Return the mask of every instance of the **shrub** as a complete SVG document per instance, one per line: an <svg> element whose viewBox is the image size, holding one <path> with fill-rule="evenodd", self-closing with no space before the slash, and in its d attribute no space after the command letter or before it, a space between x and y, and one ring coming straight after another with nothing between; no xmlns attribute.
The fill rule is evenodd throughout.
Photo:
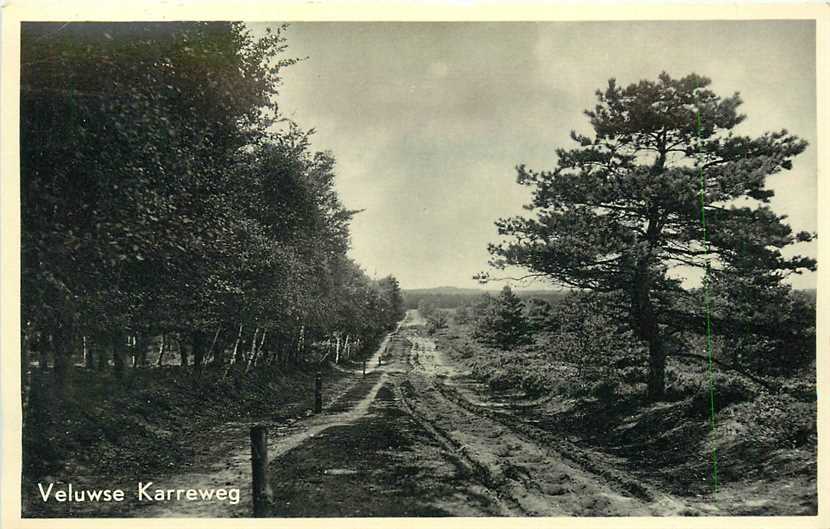
<svg viewBox="0 0 830 529"><path fill-rule="evenodd" d="M793 448L815 442L816 432L816 402L805 403L785 394L772 395L766 392L751 402L745 402L735 407L734 411L736 420L752 426L749 430L754 442L763 445L773 444L785 448Z"/></svg>
<svg viewBox="0 0 830 529"><path fill-rule="evenodd" d="M711 413L712 404L711 399L714 392L714 411L718 412L732 405L754 400L763 391L758 385L739 375L728 373L714 372L711 382L708 376L704 377L699 383L697 389L690 402L692 412L695 416L704 417Z"/></svg>
<svg viewBox="0 0 830 529"><path fill-rule="evenodd" d="M617 383L613 381L601 381L593 386L591 393L601 402L611 404L614 400L617 393Z"/></svg>

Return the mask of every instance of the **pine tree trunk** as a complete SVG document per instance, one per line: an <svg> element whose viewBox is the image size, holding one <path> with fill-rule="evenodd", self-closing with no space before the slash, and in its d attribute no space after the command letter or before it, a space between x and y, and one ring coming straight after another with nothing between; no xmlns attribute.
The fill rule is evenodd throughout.
<svg viewBox="0 0 830 529"><path fill-rule="evenodd" d="M665 370L666 360L661 338L657 329L657 324L653 314L650 314L643 323L651 329L648 332L647 342L649 347L649 365L647 387L648 385L648 395L651 400L660 400L664 398L665 394Z"/></svg>
<svg viewBox="0 0 830 529"><path fill-rule="evenodd" d="M649 353L647 384L647 395L650 400L655 401L663 399L665 395L665 367L666 361L665 352L660 334L653 303L650 294L650 280L645 258L639 264L635 284L633 304L633 314L636 324L638 337L648 345Z"/></svg>

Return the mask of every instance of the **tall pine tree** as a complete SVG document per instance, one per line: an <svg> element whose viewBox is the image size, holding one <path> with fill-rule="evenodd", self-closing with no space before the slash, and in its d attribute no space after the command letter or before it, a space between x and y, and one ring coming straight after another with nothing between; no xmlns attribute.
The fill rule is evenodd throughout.
<svg viewBox="0 0 830 529"><path fill-rule="evenodd" d="M784 130L751 137L737 134L732 130L746 118L737 111L742 102L738 94L722 98L709 89L710 79L692 73L676 80L663 72L656 82L645 80L622 88L611 78L605 91L596 91L598 101L594 109L586 112L594 131L590 137L571 132L576 148L557 150L558 164L552 171L534 171L519 165L517 182L534 188L529 210L536 212L535 218L514 217L497 221L499 232L509 240L489 246L496 266L518 265L570 287L602 292L623 291L632 329L649 350L648 394L658 400L664 393L667 321L663 319L682 292L681 281L668 273L672 267L683 266L709 270L712 276L759 277L759 288L771 288L793 273L816 269L816 261L805 257L785 257L780 250L794 243L813 240L814 233L796 233L767 205L774 192L765 187L766 177L791 168L793 158L805 150L806 142Z"/></svg>

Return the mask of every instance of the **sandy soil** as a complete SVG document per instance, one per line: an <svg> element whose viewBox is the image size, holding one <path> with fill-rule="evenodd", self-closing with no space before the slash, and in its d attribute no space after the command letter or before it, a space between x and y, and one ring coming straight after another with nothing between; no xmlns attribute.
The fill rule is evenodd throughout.
<svg viewBox="0 0 830 529"><path fill-rule="evenodd" d="M356 400L351 414L335 413L323 432L275 458L270 465L271 485L274 492L273 516L571 516L677 515L694 513L698 510L671 496L626 486L626 481L594 474L547 445L488 415L488 408L499 406L464 388L472 383L437 347L424 331L423 320L413 311L390 338L379 381L354 388L367 396Z"/></svg>
<svg viewBox="0 0 830 529"><path fill-rule="evenodd" d="M324 383L325 407L322 414L268 424L269 480L272 517L385 516L651 516L723 514L714 498L678 497L625 471L614 456L574 444L555 431L544 429L516 410L539 409L546 399L531 400L521 395L494 395L450 359L425 332L424 320L413 310L368 361L365 376L362 363L342 363L337 369L348 373L336 382ZM102 515L141 517L251 517L249 422L233 422L206 433L197 443L202 447L189 471L153 480L163 488L241 487L241 500L237 505L206 501L141 504L134 502ZM727 488L722 499L732 494Z"/></svg>

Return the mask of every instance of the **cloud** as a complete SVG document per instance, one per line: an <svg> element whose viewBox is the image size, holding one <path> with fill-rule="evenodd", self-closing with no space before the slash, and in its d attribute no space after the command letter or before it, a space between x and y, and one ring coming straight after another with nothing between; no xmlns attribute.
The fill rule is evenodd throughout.
<svg viewBox="0 0 830 529"><path fill-rule="evenodd" d="M815 31L810 22L799 21L703 22L419 23L292 23L287 33L290 54L310 58L285 70L280 107L306 128L315 127L314 147L333 151L337 159L338 187L347 206L366 210L353 220L353 255L369 272L394 273L407 288L441 285L474 286L471 275L487 266L486 243L497 238L493 222L500 216L527 214L520 206L527 202L528 190L516 184L514 166L522 162L540 170L555 165L555 147L570 145L569 130L590 131L583 110L594 105L594 91L615 76L623 85L644 78L654 79L663 69L677 77L693 71L713 78L715 90L724 95L740 89L749 118L741 128L747 135L784 126L815 144ZM794 229L816 230L816 151L813 145L796 162L792 172L769 179L777 194L772 206L789 215ZM801 286L815 283L815 273L797 279ZM815 248L798 248L799 252L815 256Z"/></svg>

